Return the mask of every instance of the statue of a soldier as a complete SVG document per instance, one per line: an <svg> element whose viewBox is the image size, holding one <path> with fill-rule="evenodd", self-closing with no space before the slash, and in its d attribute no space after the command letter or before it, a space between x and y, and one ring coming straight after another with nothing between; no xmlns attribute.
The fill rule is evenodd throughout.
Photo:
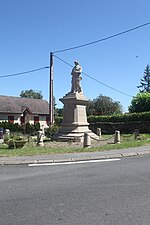
<svg viewBox="0 0 150 225"><path fill-rule="evenodd" d="M73 68L71 73L72 77L72 82L71 93L73 93L78 92L78 93L82 92L81 85L80 87L80 82L82 79L81 75L82 71L82 67L80 66L78 61L76 59L74 62L75 66Z"/></svg>

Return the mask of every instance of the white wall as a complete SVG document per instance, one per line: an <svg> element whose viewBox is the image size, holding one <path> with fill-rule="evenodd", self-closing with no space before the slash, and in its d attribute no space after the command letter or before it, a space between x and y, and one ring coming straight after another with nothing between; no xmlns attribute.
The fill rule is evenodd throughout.
<svg viewBox="0 0 150 225"><path fill-rule="evenodd" d="M20 115L16 114L17 115L7 114L0 114L0 122L5 121L3 122L8 121L8 116L14 116L14 123L16 123L20 124Z"/></svg>
<svg viewBox="0 0 150 225"><path fill-rule="evenodd" d="M15 115L9 114L0 114L0 122L7 121L8 121L8 116L14 116L14 123L16 123L20 124L21 123L20 116L22 115L15 114L17 115L13 114ZM39 116L39 121L41 129L44 127L44 128L48 128L48 126L46 122L46 116ZM25 123L29 122L30 124L34 124L34 115L27 114L25 118Z"/></svg>

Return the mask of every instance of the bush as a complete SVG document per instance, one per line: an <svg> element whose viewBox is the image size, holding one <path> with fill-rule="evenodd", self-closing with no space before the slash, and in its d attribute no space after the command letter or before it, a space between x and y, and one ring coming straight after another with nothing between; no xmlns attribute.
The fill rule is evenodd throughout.
<svg viewBox="0 0 150 225"><path fill-rule="evenodd" d="M59 116L55 117L55 124L56 126L60 126L63 120L63 117Z"/></svg>
<svg viewBox="0 0 150 225"><path fill-rule="evenodd" d="M52 139L53 135L58 132L59 127L56 125L52 126L54 127L49 127L49 128L45 130L45 134L46 136L47 137Z"/></svg>
<svg viewBox="0 0 150 225"><path fill-rule="evenodd" d="M35 125L33 124L27 123L23 125L19 125L18 123L12 123L8 122L4 121L6 122L0 122L0 127L4 128L5 129L9 129L11 133L12 132L22 132L24 134L30 134L38 131L39 129L40 131L40 123L36 123Z"/></svg>
<svg viewBox="0 0 150 225"><path fill-rule="evenodd" d="M5 128L3 129L8 129L13 132L16 132L21 131L21 126L17 123L12 123L4 121L2 122L0 122L0 127Z"/></svg>

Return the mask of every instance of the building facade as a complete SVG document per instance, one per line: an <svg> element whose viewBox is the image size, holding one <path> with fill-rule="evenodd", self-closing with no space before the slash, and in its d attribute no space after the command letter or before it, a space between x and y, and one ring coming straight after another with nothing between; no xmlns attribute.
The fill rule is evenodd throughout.
<svg viewBox="0 0 150 225"><path fill-rule="evenodd" d="M39 99L25 98L9 96L4 96L0 95L0 122L5 121L7 121L11 123L17 123L21 125L22 124L30 123L31 124L40 123L40 127L43 128L47 128L49 124L49 105L47 101L45 100Z"/></svg>

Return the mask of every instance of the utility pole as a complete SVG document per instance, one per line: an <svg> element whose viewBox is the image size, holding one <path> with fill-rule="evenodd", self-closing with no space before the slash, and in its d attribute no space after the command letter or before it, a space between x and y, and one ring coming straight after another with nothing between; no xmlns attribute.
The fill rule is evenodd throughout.
<svg viewBox="0 0 150 225"><path fill-rule="evenodd" d="M49 113L50 127L52 127L54 123L54 106L53 91L53 70L54 72L53 67L53 54L54 53L50 52L50 86L49 101Z"/></svg>

